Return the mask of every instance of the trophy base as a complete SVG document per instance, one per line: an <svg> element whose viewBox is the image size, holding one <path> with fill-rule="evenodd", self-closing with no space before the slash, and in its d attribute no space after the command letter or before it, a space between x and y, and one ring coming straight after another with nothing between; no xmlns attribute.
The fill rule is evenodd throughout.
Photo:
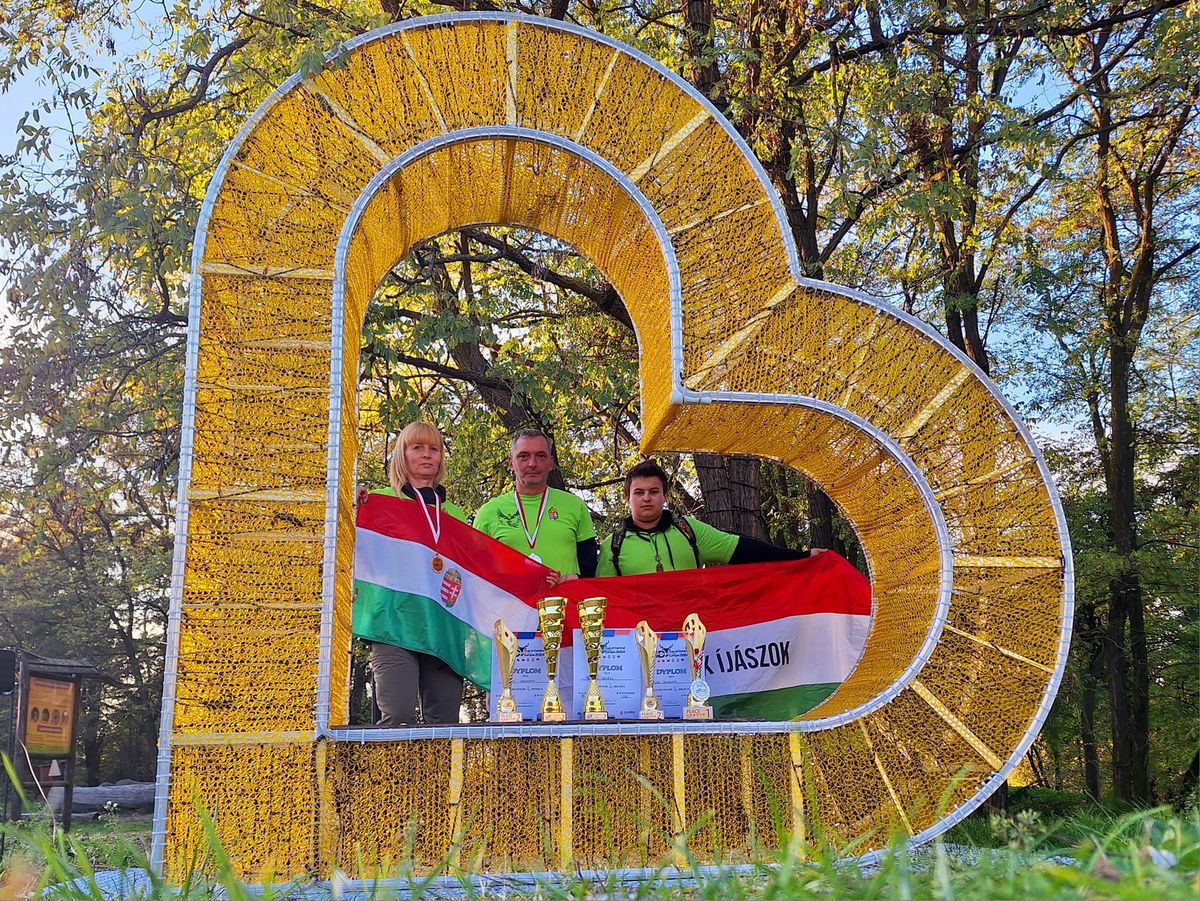
<svg viewBox="0 0 1200 901"><path fill-rule="evenodd" d="M641 710L639 714L639 719L644 720L664 720L663 710L657 709L653 710Z"/></svg>
<svg viewBox="0 0 1200 901"><path fill-rule="evenodd" d="M567 716L565 712L552 712L548 713L543 713L540 718L542 722L564 722L567 720Z"/></svg>
<svg viewBox="0 0 1200 901"><path fill-rule="evenodd" d="M502 711L497 713L497 721L503 723L517 723L525 721L520 711Z"/></svg>
<svg viewBox="0 0 1200 901"><path fill-rule="evenodd" d="M711 706L686 706L683 711L683 720L713 720L713 711Z"/></svg>
<svg viewBox="0 0 1200 901"><path fill-rule="evenodd" d="M584 713L584 719L587 721L603 721L609 718L606 711L592 711Z"/></svg>

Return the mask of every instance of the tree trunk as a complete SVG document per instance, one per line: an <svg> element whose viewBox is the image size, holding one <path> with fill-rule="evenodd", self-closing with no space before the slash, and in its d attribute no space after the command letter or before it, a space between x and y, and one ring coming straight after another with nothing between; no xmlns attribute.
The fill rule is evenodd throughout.
<svg viewBox="0 0 1200 901"><path fill-rule="evenodd" d="M1197 785L1200 780L1200 751L1196 751L1188 768L1180 777L1176 793L1176 803L1181 806L1186 804L1190 796L1196 791Z"/></svg>
<svg viewBox="0 0 1200 901"><path fill-rule="evenodd" d="M1109 512L1115 550L1121 559L1120 569L1110 583L1111 596L1107 632L1110 695L1113 720L1114 761L1113 774L1114 795L1120 800L1146 804L1151 800L1149 782L1149 669L1144 627L1144 607L1136 559L1135 440L1128 404L1132 364L1126 338L1118 329L1109 339L1110 369L1110 429L1108 478ZM1125 635L1127 626L1130 632L1128 652Z"/></svg>
<svg viewBox="0 0 1200 901"><path fill-rule="evenodd" d="M1040 787L1050 787L1049 779L1046 772L1046 767L1044 757L1037 741L1030 748L1027 757L1032 772L1034 776L1035 784Z"/></svg>
<svg viewBox="0 0 1200 901"><path fill-rule="evenodd" d="M1133 583L1130 589L1131 595L1128 602L1130 650L1132 766L1134 800L1150 805L1155 802L1155 794L1151 780L1150 761L1150 686L1148 651L1144 618L1144 605L1140 584L1140 577L1135 562L1130 574Z"/></svg>
<svg viewBox="0 0 1200 901"><path fill-rule="evenodd" d="M1009 793L1007 780L1004 780L996 789L984 802L983 807L989 814L1004 815L1008 813L1009 807Z"/></svg>
<svg viewBox="0 0 1200 901"><path fill-rule="evenodd" d="M697 453L694 458L705 507L705 522L721 530L748 536L766 541L768 537L761 513L762 497L760 463L756 458L743 456L727 456Z"/></svg>
<svg viewBox="0 0 1200 901"><path fill-rule="evenodd" d="M84 783L89 786L98 785L101 780L100 764L103 741L99 735L94 733L84 736L82 743L84 761Z"/></svg>
<svg viewBox="0 0 1200 901"><path fill-rule="evenodd" d="M85 681L82 688L79 708L80 712L76 722L78 738L83 754L84 784L89 785L98 785L103 777L101 770L101 758L104 742L101 728L102 722L100 712L103 707L104 694L109 686L96 682Z"/></svg>
<svg viewBox="0 0 1200 901"><path fill-rule="evenodd" d="M806 480L810 531L810 547L831 549L843 557L847 556L847 549L844 542L837 535L834 528L835 505L826 493L813 482Z"/></svg>
<svg viewBox="0 0 1200 901"><path fill-rule="evenodd" d="M713 0L681 0L684 24L685 53L684 76L707 97L720 105L721 85L721 75L717 65L718 56L715 48L713 32Z"/></svg>
<svg viewBox="0 0 1200 901"><path fill-rule="evenodd" d="M1095 727L1095 712L1098 686L1102 683L1104 672L1103 640L1099 629L1094 605L1089 604L1080 607L1080 639L1087 647L1088 663L1084 676L1080 705L1080 729L1084 763L1086 792L1098 803L1101 795L1101 779Z"/></svg>
<svg viewBox="0 0 1200 901"><path fill-rule="evenodd" d="M1105 660L1108 677L1112 739L1112 775L1114 796L1119 800L1128 801L1133 799L1132 774L1132 748L1131 719L1126 681L1128 666L1124 645L1124 635L1126 618L1122 593L1118 586L1119 578L1112 581L1112 597L1105 637Z"/></svg>
<svg viewBox="0 0 1200 901"><path fill-rule="evenodd" d="M119 783L99 785L92 787L77 786L74 790L72 801L72 810L80 812L96 810L103 811L108 804L122 809L129 810L147 809L154 804L155 783L151 781L141 781L123 780Z"/></svg>

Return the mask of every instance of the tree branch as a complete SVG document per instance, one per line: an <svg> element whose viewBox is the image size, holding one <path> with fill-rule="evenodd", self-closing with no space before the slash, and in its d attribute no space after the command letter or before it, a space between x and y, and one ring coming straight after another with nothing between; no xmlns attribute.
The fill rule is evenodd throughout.
<svg viewBox="0 0 1200 901"><path fill-rule="evenodd" d="M596 309L622 323L632 330L633 326L632 320L617 291L608 283L598 287L582 279L562 274L541 265L502 238L498 238L485 231L477 229L462 229L471 239L496 250L502 258L514 264L528 275L576 294L590 301Z"/></svg>
<svg viewBox="0 0 1200 901"><path fill-rule="evenodd" d="M230 42L217 50L203 66L189 66L189 71L197 73L200 78L189 96L178 103L160 110L146 110L134 127L131 137L134 144L139 141L147 126L153 122L169 118L195 108L206 99L208 89L211 79L217 68L233 54L251 42L252 36L246 36Z"/></svg>

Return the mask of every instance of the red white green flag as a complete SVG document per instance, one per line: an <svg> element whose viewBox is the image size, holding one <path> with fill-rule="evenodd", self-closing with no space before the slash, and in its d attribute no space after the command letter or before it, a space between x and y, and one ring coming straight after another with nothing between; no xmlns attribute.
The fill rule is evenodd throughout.
<svg viewBox="0 0 1200 901"><path fill-rule="evenodd" d="M678 631L688 613L697 613L707 629L705 674L716 716L789 720L823 701L849 674L860 657L870 625L871 601L868 580L833 551L805 560L563 582L550 591L544 587L548 569L459 521L444 516L437 546L416 502L374 494L359 509L355 561L354 634L438 656L466 678L489 690L493 626L501 618L514 633L537 630L536 602L543 594L554 593L576 600L597 595L607 596L606 628L631 628L644 618L656 631ZM579 622L572 602L564 626L564 645Z"/></svg>
<svg viewBox="0 0 1200 901"><path fill-rule="evenodd" d="M354 569L353 633L357 636L438 656L462 676L485 688L489 687L494 622L502 618L512 631L535 631L537 627L536 602L543 595L549 569L454 518L443 515L437 542L416 501L373 493L358 507Z"/></svg>

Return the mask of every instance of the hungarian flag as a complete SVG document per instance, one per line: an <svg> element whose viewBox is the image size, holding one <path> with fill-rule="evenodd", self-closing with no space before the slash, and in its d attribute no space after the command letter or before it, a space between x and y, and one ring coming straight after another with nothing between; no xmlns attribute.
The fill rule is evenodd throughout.
<svg viewBox="0 0 1200 901"><path fill-rule="evenodd" d="M489 689L494 623L501 618L512 631L537 631L538 625L536 603L546 592L547 568L448 515L441 515L439 540L435 541L431 527L432 507L427 520L416 501L373 493L358 507L354 567L353 633L357 636L435 655L468 680Z"/></svg>
<svg viewBox="0 0 1200 901"><path fill-rule="evenodd" d="M706 626L705 671L716 716L788 720L818 705L849 675L862 653L870 623L871 604L868 580L834 552L799 561L726 566L655 574L568 581L547 589L548 568L445 515L436 549L429 524L414 501L374 494L359 509L355 563L354 634L438 656L471 682L489 690L494 622L502 618L512 632L537 631L537 600L548 593L566 596L573 602L600 594L607 597L605 628L631 628L644 618L656 631L678 632L687 615L695 612ZM564 625L563 646L579 623L574 603L570 603Z"/></svg>

